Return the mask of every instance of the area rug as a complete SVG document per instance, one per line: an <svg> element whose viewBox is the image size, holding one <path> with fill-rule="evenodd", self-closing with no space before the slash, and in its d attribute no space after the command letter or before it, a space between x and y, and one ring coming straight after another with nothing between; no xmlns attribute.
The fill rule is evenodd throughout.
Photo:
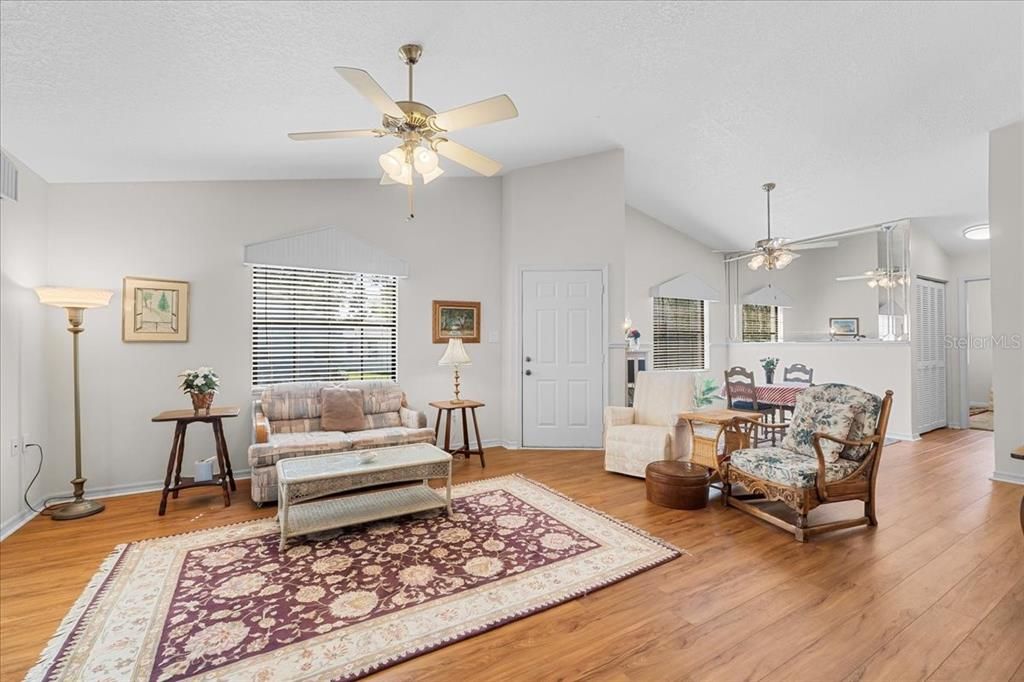
<svg viewBox="0 0 1024 682"><path fill-rule="evenodd" d="M136 680L163 681L193 679L300 680L352 679L537 612L676 558L680 550L521 476L507 476L455 486L452 517L440 512L405 517L292 540L284 552L279 552L276 520L265 519L124 545L115 549L72 609L27 679L34 680Z"/></svg>

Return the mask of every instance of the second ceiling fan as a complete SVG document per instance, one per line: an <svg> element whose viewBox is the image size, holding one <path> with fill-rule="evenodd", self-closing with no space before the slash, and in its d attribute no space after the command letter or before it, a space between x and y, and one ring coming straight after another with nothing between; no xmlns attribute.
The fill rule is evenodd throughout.
<svg viewBox="0 0 1024 682"><path fill-rule="evenodd" d="M399 50L399 56L408 67L408 98L395 102L367 71L350 67L335 67L335 71L382 113L382 122L378 128L290 133L289 138L298 141L392 136L402 141L397 147L379 156L378 162L383 172L381 183L407 185L409 201L409 219L414 218L413 195L413 181L417 172L425 185L445 173L439 164L439 155L488 177L497 174L503 167L500 163L449 139L448 133L517 117L518 111L510 98L504 94L439 113L413 98L413 68L422 57L422 46L415 44L405 44Z"/></svg>

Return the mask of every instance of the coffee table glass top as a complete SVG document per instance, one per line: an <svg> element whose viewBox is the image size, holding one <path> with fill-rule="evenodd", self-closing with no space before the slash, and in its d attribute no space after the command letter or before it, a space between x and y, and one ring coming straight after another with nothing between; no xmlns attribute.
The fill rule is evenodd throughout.
<svg viewBox="0 0 1024 682"><path fill-rule="evenodd" d="M452 456L429 443L414 444L369 450L351 451L322 455L295 458L278 461L278 474L284 481L305 480L336 477L340 475L375 472L424 464L451 462ZM363 464L359 458L373 452L377 457L371 462Z"/></svg>

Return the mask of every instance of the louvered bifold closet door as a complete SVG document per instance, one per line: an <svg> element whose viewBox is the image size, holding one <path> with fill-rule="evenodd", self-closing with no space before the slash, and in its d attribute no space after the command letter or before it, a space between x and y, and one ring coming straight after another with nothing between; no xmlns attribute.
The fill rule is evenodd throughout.
<svg viewBox="0 0 1024 682"><path fill-rule="evenodd" d="M252 381L254 386L291 381L332 381L379 378L397 379L397 278L391 276L301 269L275 266L254 265L252 276Z"/></svg>
<svg viewBox="0 0 1024 682"><path fill-rule="evenodd" d="M705 302L701 300L655 297L653 301L653 370L702 370L706 368L705 359L706 349L705 326Z"/></svg>
<svg viewBox="0 0 1024 682"><path fill-rule="evenodd" d="M945 348L946 320L945 283L918 278L914 286L914 298L916 329L912 330L916 360L915 365L915 380L916 433L922 433L947 426L946 389L946 352Z"/></svg>

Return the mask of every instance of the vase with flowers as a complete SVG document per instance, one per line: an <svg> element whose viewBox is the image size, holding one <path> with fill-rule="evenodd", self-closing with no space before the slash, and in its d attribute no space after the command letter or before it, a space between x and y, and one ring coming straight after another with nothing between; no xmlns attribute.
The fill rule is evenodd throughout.
<svg viewBox="0 0 1024 682"><path fill-rule="evenodd" d="M183 371L177 376L182 380L180 386L184 393L190 395L195 413L199 414L200 410L205 410L208 415L214 396L218 390L220 381L219 376L208 366Z"/></svg>
<svg viewBox="0 0 1024 682"><path fill-rule="evenodd" d="M779 357L767 357L760 360L761 365L764 370L766 382L768 384L772 384L774 379L774 373L779 361Z"/></svg>
<svg viewBox="0 0 1024 682"><path fill-rule="evenodd" d="M625 339L630 350L639 350L639 343L640 333L635 327L629 327L625 333Z"/></svg>

